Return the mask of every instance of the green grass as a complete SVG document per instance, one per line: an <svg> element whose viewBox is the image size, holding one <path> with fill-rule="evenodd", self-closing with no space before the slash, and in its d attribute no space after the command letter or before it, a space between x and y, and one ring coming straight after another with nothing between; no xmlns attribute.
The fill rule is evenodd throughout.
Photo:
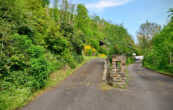
<svg viewBox="0 0 173 110"><path fill-rule="evenodd" d="M12 89L14 90L2 91L0 93L0 110L13 110L17 108L20 108L27 104L28 102L33 100L38 96L41 94L42 94L47 91L53 87L54 87L60 83L63 80L69 76L75 71L81 67L84 64L94 58L98 58L99 57L89 56L84 56L84 61L80 64L77 65L76 68L73 69L69 68L58 70L54 71L50 76L45 87L33 93L30 90L30 88Z"/></svg>
<svg viewBox="0 0 173 110"><path fill-rule="evenodd" d="M112 89L113 89L113 87L104 82L105 83L100 84L100 89L103 91L108 91Z"/></svg>
<svg viewBox="0 0 173 110"><path fill-rule="evenodd" d="M108 58L106 56L104 57L92 56L84 56L85 61L86 60L90 60L96 58Z"/></svg>
<svg viewBox="0 0 173 110"><path fill-rule="evenodd" d="M144 67L155 71L161 74L171 76L173 77L173 73L171 73L165 70L160 70L152 66L148 65L145 64Z"/></svg>
<svg viewBox="0 0 173 110"><path fill-rule="evenodd" d="M84 64L92 59L97 58L99 57L91 56L84 56L84 61L80 64L77 65L76 68L72 69L68 68L70 69L62 70L57 70L51 74L47 84L46 87L47 89L47 87L56 86L58 83L59 85L60 80L61 81L70 75L75 71L78 69Z"/></svg>
<svg viewBox="0 0 173 110"><path fill-rule="evenodd" d="M0 110L12 110L19 107L24 106L24 103L25 105L28 101L31 94L30 89L28 88L23 88L21 89L17 89L9 91L1 91L0 96Z"/></svg>

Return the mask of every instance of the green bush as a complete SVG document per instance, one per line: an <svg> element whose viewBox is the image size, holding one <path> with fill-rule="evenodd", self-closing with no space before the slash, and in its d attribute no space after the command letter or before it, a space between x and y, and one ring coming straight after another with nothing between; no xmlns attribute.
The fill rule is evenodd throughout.
<svg viewBox="0 0 173 110"><path fill-rule="evenodd" d="M173 73L173 65L171 64L170 63L170 57L172 57L173 60L173 55L171 56L170 56L170 52L173 52L173 34L171 30L171 27L168 25L164 27L162 31L154 36L152 40L151 39L152 44L151 48L147 50L147 52L145 54L144 61L143 63L145 67L149 66L147 67L160 71L165 71L171 73Z"/></svg>
<svg viewBox="0 0 173 110"><path fill-rule="evenodd" d="M48 66L49 71L48 69L49 73L50 73L58 69L60 69L64 66L65 62L62 58L61 60L61 56L54 54L48 51L47 51L45 55L46 58L48 62L48 64L49 68Z"/></svg>
<svg viewBox="0 0 173 110"><path fill-rule="evenodd" d="M127 57L126 59L126 63L129 64L136 62L135 61L135 59L131 57Z"/></svg>
<svg viewBox="0 0 173 110"><path fill-rule="evenodd" d="M108 53L108 55L121 54L120 52L120 48L118 47L110 47Z"/></svg>
<svg viewBox="0 0 173 110"><path fill-rule="evenodd" d="M71 43L71 47L75 48L74 49L74 52L71 53L77 53L78 55L82 55L82 51L84 47L83 42L81 37L80 39L80 33L76 33L75 35L71 37L70 41Z"/></svg>
<svg viewBox="0 0 173 110"><path fill-rule="evenodd" d="M91 39L89 44L94 48L97 50L99 50L99 48L103 48L99 46L99 41L96 39Z"/></svg>
<svg viewBox="0 0 173 110"><path fill-rule="evenodd" d="M59 30L60 27L55 25L52 25L49 30L48 32L48 36L46 38L46 42L47 48L51 51L56 54L59 54L60 55L65 49L69 47L69 41L68 43L67 38L63 37Z"/></svg>
<svg viewBox="0 0 173 110"><path fill-rule="evenodd" d="M75 62L73 57L68 49L65 49L61 55L61 57L64 61L65 59L66 64L70 66L71 68L75 68L76 64L76 62Z"/></svg>
<svg viewBox="0 0 173 110"><path fill-rule="evenodd" d="M173 64L169 65L167 65L167 70L169 70L169 72L173 73Z"/></svg>
<svg viewBox="0 0 173 110"><path fill-rule="evenodd" d="M92 49L88 49L86 53L84 53L88 56L92 56L93 54L93 53Z"/></svg>
<svg viewBox="0 0 173 110"><path fill-rule="evenodd" d="M10 37L11 45L8 46L6 50L6 54L10 54L12 56L10 57L5 57L5 54L4 56L2 60L3 60L0 64L1 64L3 68L2 67L1 72L3 72L3 79L6 83L8 82L12 84L17 88L24 86L32 87L33 89L37 89L43 87L46 83L47 78L48 80L48 63L45 57L44 56L45 51L44 50L41 46L37 46L33 45L31 40L26 36L16 35L18 34L15 35ZM5 59L9 59L7 60L5 62Z"/></svg>
<svg viewBox="0 0 173 110"><path fill-rule="evenodd" d="M32 36L33 38L34 34L33 30L29 27L25 25L21 26L20 26L18 30L18 33L21 35L26 35L31 38Z"/></svg>
<svg viewBox="0 0 173 110"><path fill-rule="evenodd" d="M32 86L34 89L38 89L44 86L45 85L48 78L48 64L44 57L43 56L39 58L31 58L29 62L30 67L29 70L29 75L31 76L31 80L30 78L32 85Z"/></svg>
<svg viewBox="0 0 173 110"><path fill-rule="evenodd" d="M84 60L83 56L79 55L74 53L73 55L74 57L74 61L76 61L78 63L82 63L83 59Z"/></svg>
<svg viewBox="0 0 173 110"><path fill-rule="evenodd" d="M104 54L106 55L107 53L107 49L105 47L101 46L99 50L99 53Z"/></svg>
<svg viewBox="0 0 173 110"><path fill-rule="evenodd" d="M27 72L28 71L12 71L14 72L10 72L9 76L7 77L5 81L7 82L5 83L9 82L14 85L15 88L18 88L22 86L22 87L26 85L25 84L29 81L29 76Z"/></svg>

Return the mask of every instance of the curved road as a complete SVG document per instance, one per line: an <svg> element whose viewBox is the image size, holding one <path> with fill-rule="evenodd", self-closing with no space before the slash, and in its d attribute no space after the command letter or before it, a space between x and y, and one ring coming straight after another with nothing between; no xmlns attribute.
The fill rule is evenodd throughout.
<svg viewBox="0 0 173 110"><path fill-rule="evenodd" d="M38 97L32 102L26 106L21 110L173 110L173 78L156 73L150 70L146 69L142 67L140 62L136 62L136 63L129 66L128 65L129 81L129 85L127 89L114 89L103 91L100 87L103 71L104 59L97 58L92 60L79 69L55 88Z"/></svg>

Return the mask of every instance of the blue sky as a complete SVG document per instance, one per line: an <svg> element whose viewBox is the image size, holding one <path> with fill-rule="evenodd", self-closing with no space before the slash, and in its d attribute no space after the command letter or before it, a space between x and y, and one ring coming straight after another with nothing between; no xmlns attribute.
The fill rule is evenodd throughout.
<svg viewBox="0 0 173 110"><path fill-rule="evenodd" d="M173 8L173 0L68 0L71 1L76 4L80 3L84 4L88 9L90 14L95 14L106 20L112 21L113 23L118 24L123 24L126 29L127 27L128 32L132 35L135 41L136 41L136 33L139 28L140 24L144 23L146 20L157 23L161 25L167 24L167 23L169 20L167 10L168 12L169 8Z"/></svg>

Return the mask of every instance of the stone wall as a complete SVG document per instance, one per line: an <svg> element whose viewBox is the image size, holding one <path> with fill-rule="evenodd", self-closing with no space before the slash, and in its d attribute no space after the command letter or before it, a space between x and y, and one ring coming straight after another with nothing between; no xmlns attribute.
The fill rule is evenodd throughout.
<svg viewBox="0 0 173 110"><path fill-rule="evenodd" d="M124 55L120 55L116 54L117 55L113 55L112 58L112 66L110 66L110 62L108 58L105 61L104 67L103 80L108 83L114 86L124 87L126 84L126 68L125 70L126 64L126 57Z"/></svg>
<svg viewBox="0 0 173 110"><path fill-rule="evenodd" d="M124 55L120 55L116 54L117 55L112 56L112 66L110 76L112 80L112 83L113 85L122 87L126 85L126 73L125 69L126 65L126 57Z"/></svg>
<svg viewBox="0 0 173 110"><path fill-rule="evenodd" d="M110 66L110 62L108 58L106 58L104 62L104 67L103 80L104 82L108 82L108 78L109 80L108 76L109 78Z"/></svg>

